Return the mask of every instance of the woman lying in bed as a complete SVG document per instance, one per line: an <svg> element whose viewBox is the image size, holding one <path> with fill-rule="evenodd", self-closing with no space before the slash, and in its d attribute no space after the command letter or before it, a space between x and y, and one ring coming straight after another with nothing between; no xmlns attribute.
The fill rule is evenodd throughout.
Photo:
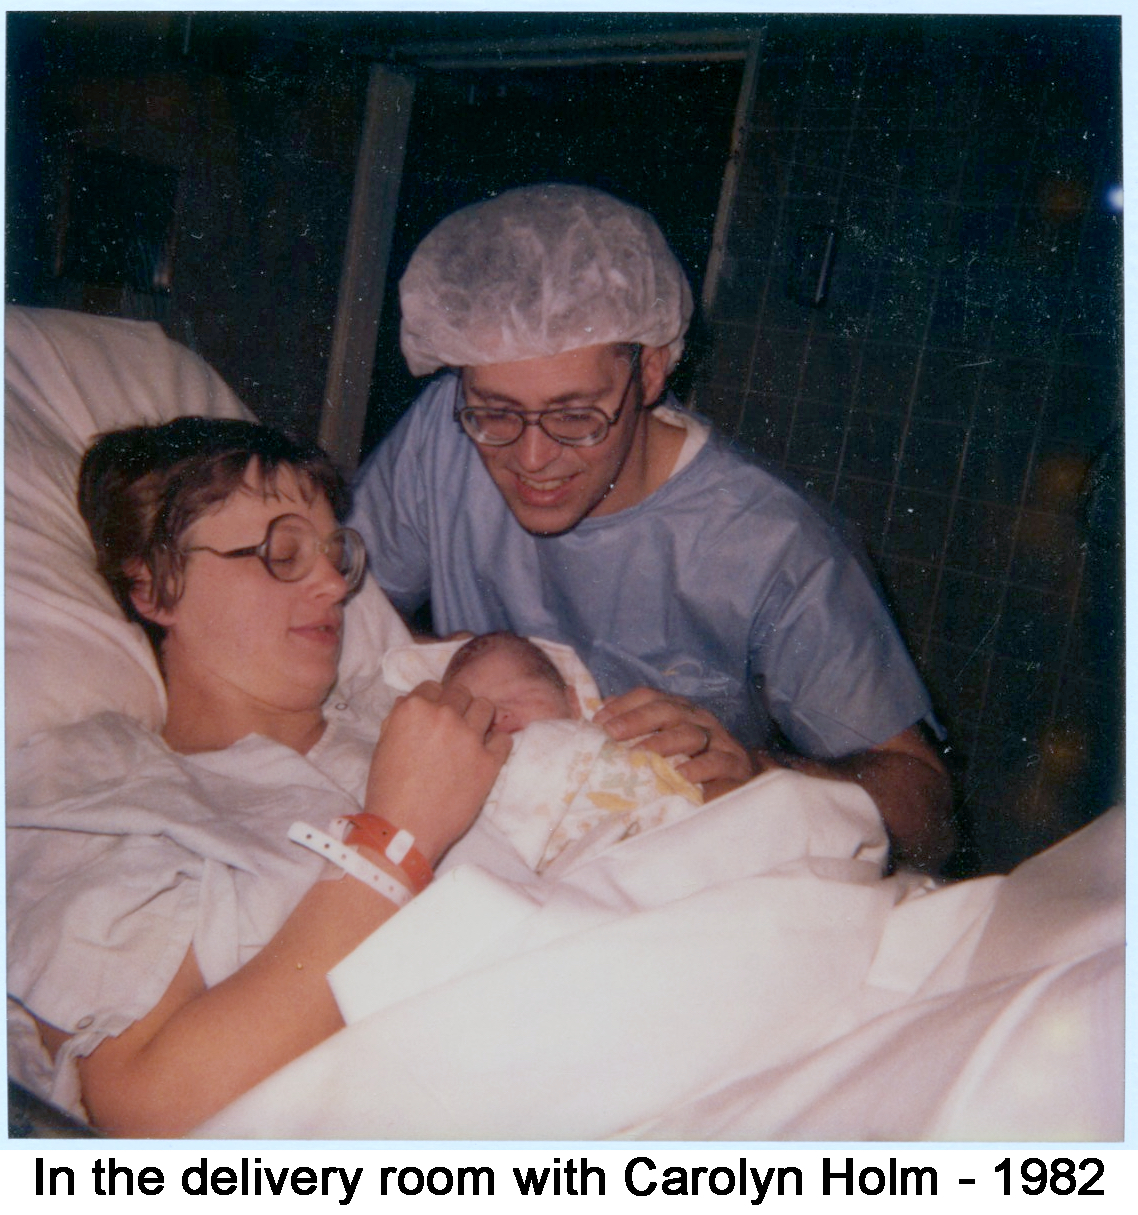
<svg viewBox="0 0 1138 1215"><path fill-rule="evenodd" d="M190 1128L342 1026L325 974L429 879L429 870L472 822L509 750L509 738L489 732L493 708L458 687L423 686L394 708L376 746L345 706L324 704L337 676L344 606L364 575L362 542L336 523L348 506L342 481L321 452L249 422L187 418L103 436L86 455L79 499L104 574L127 614L143 623L155 645L169 697L161 740L113 713L42 736L31 746L9 822L9 991L34 1021L49 1056L40 1089L115 1135L173 1135ZM372 868L365 881L342 873L286 839L289 822L303 816L320 823L361 808L370 815L349 839ZM415 837L407 857L384 845L399 830Z"/></svg>

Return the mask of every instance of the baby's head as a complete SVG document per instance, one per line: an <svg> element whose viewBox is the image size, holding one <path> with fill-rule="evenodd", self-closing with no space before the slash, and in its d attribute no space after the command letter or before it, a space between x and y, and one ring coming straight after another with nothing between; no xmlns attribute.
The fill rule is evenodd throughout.
<svg viewBox="0 0 1138 1215"><path fill-rule="evenodd" d="M458 684L475 696L490 700L496 706L492 729L499 733L514 733L534 721L580 718L578 697L543 650L526 639L509 632L494 632L475 637L460 648L451 659L442 678L443 686Z"/></svg>

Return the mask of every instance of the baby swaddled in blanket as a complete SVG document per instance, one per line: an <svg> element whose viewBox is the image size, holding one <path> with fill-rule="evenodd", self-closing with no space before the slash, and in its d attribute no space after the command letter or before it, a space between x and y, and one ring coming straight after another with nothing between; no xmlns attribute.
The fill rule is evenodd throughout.
<svg viewBox="0 0 1138 1215"><path fill-rule="evenodd" d="M513 735L513 749L487 799L481 814L509 839L530 868L540 873L571 846L602 825L609 843L688 816L702 805L702 792L678 773L672 763L648 750L610 739L604 730L585 718L596 695L571 665L577 687L566 678L541 646L509 632L496 632L472 638L453 653L440 679L445 687L455 683L496 706L492 730Z"/></svg>

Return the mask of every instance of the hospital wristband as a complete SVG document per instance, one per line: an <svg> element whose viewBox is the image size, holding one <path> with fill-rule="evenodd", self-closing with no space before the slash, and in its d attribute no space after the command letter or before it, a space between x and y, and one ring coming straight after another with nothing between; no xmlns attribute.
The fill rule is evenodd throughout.
<svg viewBox="0 0 1138 1215"><path fill-rule="evenodd" d="M411 901L413 893L408 887L370 862L353 848L305 823L298 821L292 824L288 832L288 839L322 856L347 873L368 885L382 896L401 908Z"/></svg>
<svg viewBox="0 0 1138 1215"><path fill-rule="evenodd" d="M434 880L434 872L424 856L415 846L414 835L405 829L397 828L386 820L369 811L334 821L333 828L338 829L343 824L342 838L347 842L369 847L383 855L406 874L415 893L419 893Z"/></svg>

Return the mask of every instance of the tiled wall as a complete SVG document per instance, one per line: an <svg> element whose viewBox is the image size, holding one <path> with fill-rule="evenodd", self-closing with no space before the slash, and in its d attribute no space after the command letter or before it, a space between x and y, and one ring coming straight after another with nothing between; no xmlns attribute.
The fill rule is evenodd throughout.
<svg viewBox="0 0 1138 1215"><path fill-rule="evenodd" d="M1120 183L1118 22L1114 19L813 18L773 20L766 40L717 306L710 320L716 347L696 388L697 406L857 523L947 728L966 848L958 871L1003 868L1080 824L1121 795L1121 493L1117 441L1121 420L1121 217L1109 189ZM786 290L800 234L813 224L834 227L838 241L826 303L817 309L795 301Z"/></svg>

